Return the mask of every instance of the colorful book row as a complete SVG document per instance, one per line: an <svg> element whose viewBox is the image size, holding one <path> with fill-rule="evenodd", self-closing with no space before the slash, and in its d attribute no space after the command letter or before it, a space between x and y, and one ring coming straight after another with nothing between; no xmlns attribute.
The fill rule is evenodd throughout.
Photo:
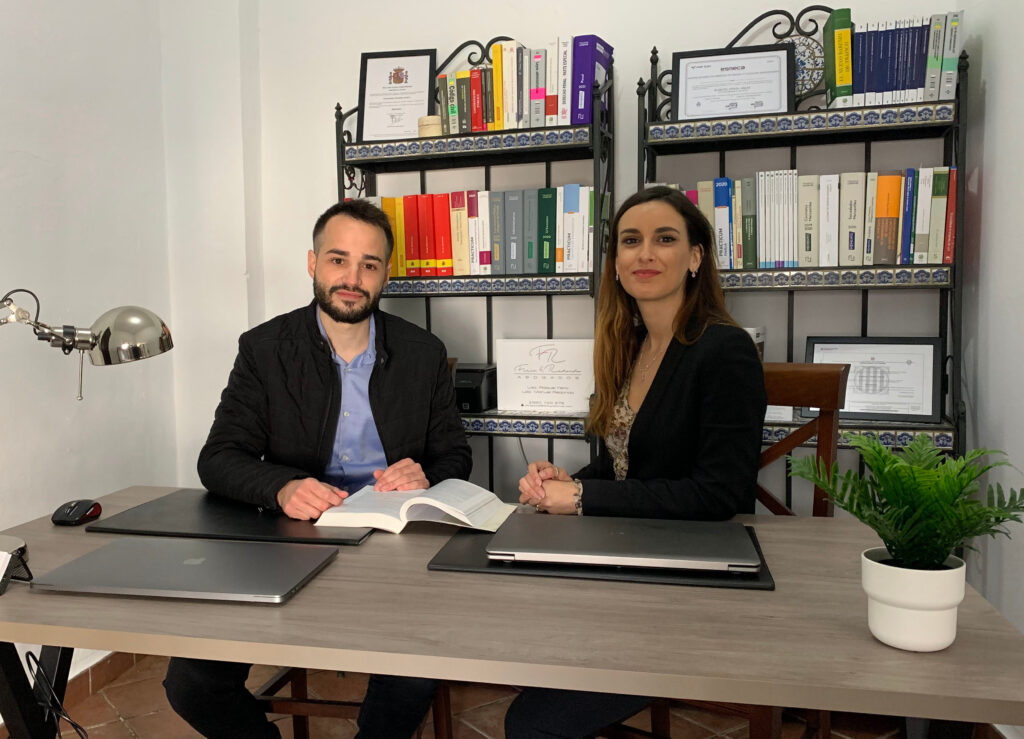
<svg viewBox="0 0 1024 739"><path fill-rule="evenodd" d="M584 273L592 271L593 211L593 187L576 184L557 187L501 191L469 190L440 193L368 198L382 209L390 221L395 244L391 262L391 277L436 277L482 275L543 275L563 273Z"/></svg>
<svg viewBox="0 0 1024 739"><path fill-rule="evenodd" d="M826 107L830 109L949 100L955 98L959 57L962 49L964 11L959 11L876 22L853 23L850 8L832 10L823 28L823 40Z"/></svg>
<svg viewBox="0 0 1024 739"><path fill-rule="evenodd" d="M590 124L592 119L592 90L594 83L604 84L610 73L613 47L595 35L561 37L541 48L531 49L512 39L495 43L489 48L492 64L436 75L437 99L442 102L440 113L443 135Z"/></svg>
<svg viewBox="0 0 1024 739"><path fill-rule="evenodd" d="M879 126L895 126L953 121L955 110L954 103L928 103L914 105L832 111L821 110L743 118L727 118L667 123L655 123L648 126L648 142L653 142L707 138L738 137L753 135L782 134Z"/></svg>
<svg viewBox="0 0 1024 739"><path fill-rule="evenodd" d="M726 177L698 182L695 189L684 190L688 198L701 210L713 228L716 261L721 270L779 269L887 265L933 265L953 263L957 216L957 171L955 167L918 167L896 172L848 172L837 174L799 174L797 170L758 171L753 177L732 180Z"/></svg>

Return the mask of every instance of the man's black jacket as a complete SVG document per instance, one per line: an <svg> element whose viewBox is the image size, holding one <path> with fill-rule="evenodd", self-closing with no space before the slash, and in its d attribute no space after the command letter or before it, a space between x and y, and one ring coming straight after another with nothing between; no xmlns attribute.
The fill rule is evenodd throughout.
<svg viewBox="0 0 1024 739"><path fill-rule="evenodd" d="M313 304L277 317L241 335L237 358L215 414L213 426L198 459L198 471L204 487L213 492L269 508L277 507L276 494L289 480L308 477L321 479L332 452L339 411L341 387L329 345L320 334ZM472 466L471 454L455 404L454 389L443 343L430 333L402 319L379 310L372 316L376 323L376 361L369 383L369 403L389 465L406 457L420 463L431 485L448 478L467 479Z"/></svg>

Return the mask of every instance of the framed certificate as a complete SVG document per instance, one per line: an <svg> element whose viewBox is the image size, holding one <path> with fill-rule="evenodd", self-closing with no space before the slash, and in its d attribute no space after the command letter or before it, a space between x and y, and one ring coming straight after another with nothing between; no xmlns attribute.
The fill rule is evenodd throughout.
<svg viewBox="0 0 1024 739"><path fill-rule="evenodd" d="M359 93L359 112L357 126L357 141L385 140L418 137L418 118L434 113L434 97L436 49L382 52L365 52L361 54Z"/></svg>
<svg viewBox="0 0 1024 739"><path fill-rule="evenodd" d="M698 51L674 52L672 59L673 74L671 116L674 121L746 115L751 116L790 112L795 108L795 57L793 44L774 44Z"/></svg>
<svg viewBox="0 0 1024 739"><path fill-rule="evenodd" d="M496 341L498 410L524 413L579 414L589 412L590 397L594 390L593 357L593 339L501 339Z"/></svg>
<svg viewBox="0 0 1024 739"><path fill-rule="evenodd" d="M850 365L845 404L839 417L849 419L938 422L941 415L941 378L942 358L941 339L933 337L807 337L806 361L810 363L844 363ZM816 409L803 408L800 413L806 417L817 415Z"/></svg>

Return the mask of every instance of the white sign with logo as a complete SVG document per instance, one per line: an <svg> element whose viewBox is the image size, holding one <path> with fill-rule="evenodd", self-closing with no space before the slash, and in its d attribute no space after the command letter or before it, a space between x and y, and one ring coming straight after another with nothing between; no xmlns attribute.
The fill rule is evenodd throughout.
<svg viewBox="0 0 1024 739"><path fill-rule="evenodd" d="M496 355L498 390L498 409L502 411L536 413L569 414L587 413L594 388L593 363L593 339L503 339L496 342Z"/></svg>

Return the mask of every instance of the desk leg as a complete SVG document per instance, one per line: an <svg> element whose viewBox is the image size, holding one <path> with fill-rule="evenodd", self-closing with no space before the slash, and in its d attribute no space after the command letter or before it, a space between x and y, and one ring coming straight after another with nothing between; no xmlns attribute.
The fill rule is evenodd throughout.
<svg viewBox="0 0 1024 739"><path fill-rule="evenodd" d="M51 739L57 735L56 725L49 719L49 712L43 709L40 703L50 704L49 694L40 681L33 690L16 649L12 643L0 642L0 713L12 739ZM41 654L40 663L58 698L64 700L73 649L43 646Z"/></svg>

